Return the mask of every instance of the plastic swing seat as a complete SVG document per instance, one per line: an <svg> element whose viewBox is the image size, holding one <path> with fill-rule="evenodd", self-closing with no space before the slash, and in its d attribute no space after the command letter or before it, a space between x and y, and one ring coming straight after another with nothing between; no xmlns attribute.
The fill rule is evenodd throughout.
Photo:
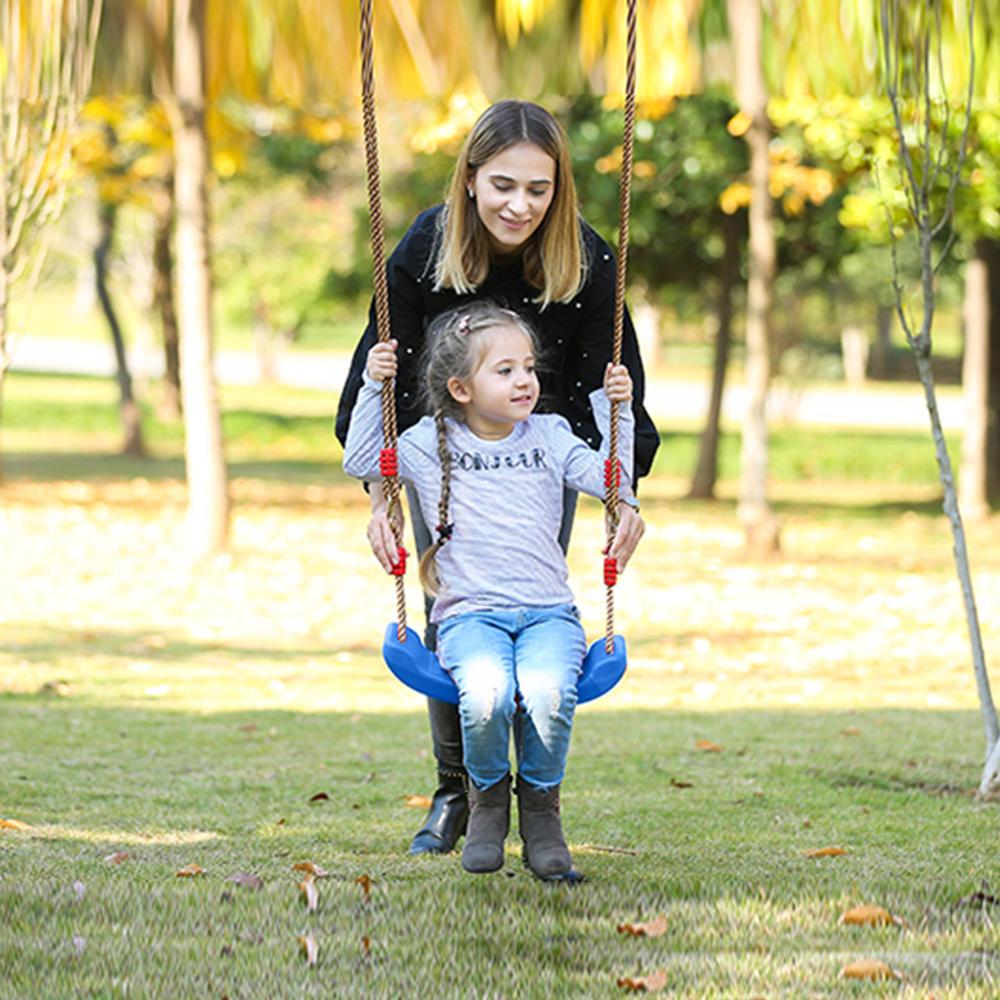
<svg viewBox="0 0 1000 1000"><path fill-rule="evenodd" d="M407 626L405 642L399 642L397 625L393 622L386 627L382 656L390 670L399 681L417 692L446 703L458 704L458 693L452 678L441 666L436 654L427 650L417 633ZM578 705L593 700L609 692L622 678L626 669L626 645L623 636L614 635L612 652L606 651L604 638L597 640L590 647L585 657L578 685Z"/></svg>

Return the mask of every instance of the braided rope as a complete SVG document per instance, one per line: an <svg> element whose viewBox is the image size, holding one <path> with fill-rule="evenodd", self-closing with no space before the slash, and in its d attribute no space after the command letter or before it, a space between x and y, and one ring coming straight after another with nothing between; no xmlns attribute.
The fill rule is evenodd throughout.
<svg viewBox="0 0 1000 1000"><path fill-rule="evenodd" d="M385 250L384 224L381 199L377 125L374 94L373 39L372 0L360 0L362 100L364 140L373 268L373 277L377 335L380 342L387 342L391 337ZM395 449L398 436L394 380L384 380L382 387L381 398L384 448ZM388 516L398 551L403 548L403 535L399 480L394 474L383 478L387 496ZM394 577L396 590L397 632L400 643L406 639L406 614L404 576L397 573Z"/></svg>
<svg viewBox="0 0 1000 1000"><path fill-rule="evenodd" d="M617 366L621 363L630 215L635 115L636 61L636 0L628 0L626 76L620 191L618 252L616 268L612 363ZM606 475L605 505L608 516L607 546L609 551L615 540L619 521L619 475ZM619 441L619 403L612 401L608 456L612 470L617 469ZM614 622L614 598L613 581L606 585L606 625L605 648L608 653L613 651Z"/></svg>

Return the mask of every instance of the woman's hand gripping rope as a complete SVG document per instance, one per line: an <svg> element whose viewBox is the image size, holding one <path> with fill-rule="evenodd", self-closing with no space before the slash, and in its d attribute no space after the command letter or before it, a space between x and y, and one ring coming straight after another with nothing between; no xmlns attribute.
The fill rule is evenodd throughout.
<svg viewBox="0 0 1000 1000"><path fill-rule="evenodd" d="M622 572L633 554L645 530L644 522L638 511L627 504L622 503L618 505L619 520L613 543L607 556L616 558L618 573ZM623 365L615 366L608 362L605 372L604 389L610 401L624 404L632 402L633 384L627 368Z"/></svg>

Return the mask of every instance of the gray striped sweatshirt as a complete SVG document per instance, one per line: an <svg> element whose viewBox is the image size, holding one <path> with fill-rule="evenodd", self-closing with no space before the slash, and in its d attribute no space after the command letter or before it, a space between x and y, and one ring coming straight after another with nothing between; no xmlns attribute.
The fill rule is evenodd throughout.
<svg viewBox="0 0 1000 1000"><path fill-rule="evenodd" d="M437 554L438 575L443 584L430 617L435 622L469 611L551 606L573 602L565 557L558 543L564 486L600 498L604 496L605 452L597 452L573 434L566 418L553 414L532 414L502 440L479 439L464 423L446 417L447 440L452 462L452 485L449 518L454 526L453 535ZM436 429L433 417L425 416L401 435L398 444L399 477L415 488L426 524L437 525L441 478ZM380 384L366 375L352 413L344 453L344 470L354 478L378 481L381 444ZM627 501L633 498L631 489L634 422L630 406L620 406L619 457L623 467L620 496ZM602 388L590 393L590 401L603 441L607 442L611 406Z"/></svg>

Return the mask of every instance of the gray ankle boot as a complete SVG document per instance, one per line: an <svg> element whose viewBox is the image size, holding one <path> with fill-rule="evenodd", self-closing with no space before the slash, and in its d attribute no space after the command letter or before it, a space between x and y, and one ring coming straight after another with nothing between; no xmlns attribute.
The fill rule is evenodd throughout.
<svg viewBox="0 0 1000 1000"><path fill-rule="evenodd" d="M510 791L511 779L509 773L498 783L485 790L478 789L470 780L468 788L470 811L465 841L461 857L462 866L469 872L478 873L495 872L503 866L504 854L504 841L509 830L510 816Z"/></svg>
<svg viewBox="0 0 1000 1000"><path fill-rule="evenodd" d="M560 786L556 785L546 793L519 777L517 784L519 830L523 843L522 855L525 862L534 874L543 880L579 879L578 875L573 871L572 860L563 835L560 816Z"/></svg>

